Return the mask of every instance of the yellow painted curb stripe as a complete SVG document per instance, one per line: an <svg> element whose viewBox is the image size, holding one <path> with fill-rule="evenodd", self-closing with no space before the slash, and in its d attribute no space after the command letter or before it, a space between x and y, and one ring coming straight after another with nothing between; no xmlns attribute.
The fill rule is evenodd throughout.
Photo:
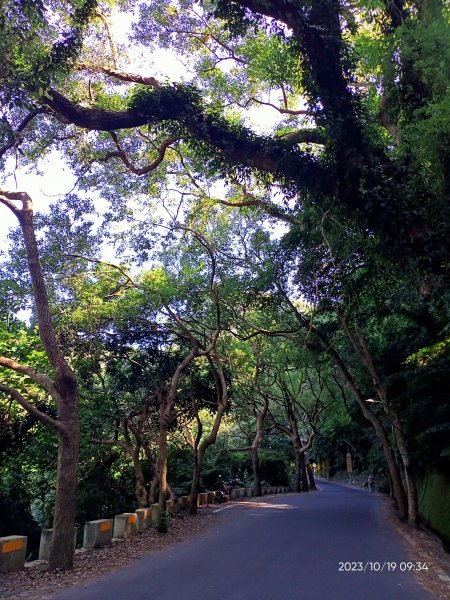
<svg viewBox="0 0 450 600"><path fill-rule="evenodd" d="M14 541L7 542L3 544L1 552L4 553L2 554L17 551L23 548L24 546L24 541L22 540L12 540Z"/></svg>

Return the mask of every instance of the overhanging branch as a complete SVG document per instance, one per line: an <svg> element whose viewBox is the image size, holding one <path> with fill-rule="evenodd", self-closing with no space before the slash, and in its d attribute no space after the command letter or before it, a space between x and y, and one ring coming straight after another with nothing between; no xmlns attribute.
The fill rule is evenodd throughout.
<svg viewBox="0 0 450 600"><path fill-rule="evenodd" d="M133 128L170 121L180 123L192 138L207 144L216 152L217 160L240 166L253 168L263 173L268 173L276 176L287 184L295 183L297 187L324 191L330 178L329 173L320 166L315 158L295 148L290 148L286 141L258 135L250 130L241 127L237 128L222 118L218 118L208 113L207 108L202 106L201 102L191 98L190 91L195 96L195 88L189 88L189 93L184 94L180 89L173 86L164 86L146 95L143 101L131 109L120 111L112 111L99 108L80 106L55 90L50 90L42 101L62 122L90 130L111 132L116 130Z"/></svg>
<svg viewBox="0 0 450 600"><path fill-rule="evenodd" d="M48 376L27 365L23 365L14 360L0 355L0 366L10 369L16 372L27 376L35 382L43 387L50 395L54 396L56 391L53 380Z"/></svg>
<svg viewBox="0 0 450 600"><path fill-rule="evenodd" d="M8 395L13 399L25 410L31 415L56 430L63 433L67 433L66 427L59 422L48 415L40 411L30 403L15 389L9 386L0 383L0 391Z"/></svg>
<svg viewBox="0 0 450 600"><path fill-rule="evenodd" d="M7 151L15 146L20 140L20 134L26 129L29 124L37 115L46 113L48 111L43 107L39 107L34 110L27 115L20 123L14 131L11 127L10 137L10 141L3 145L0 149L0 157L4 155Z"/></svg>
<svg viewBox="0 0 450 600"><path fill-rule="evenodd" d="M83 62L76 62L76 68L81 71L84 70L94 73L101 73L127 83L135 83L156 88L160 88L160 83L153 77L148 77L138 74L125 71L115 68Z"/></svg>

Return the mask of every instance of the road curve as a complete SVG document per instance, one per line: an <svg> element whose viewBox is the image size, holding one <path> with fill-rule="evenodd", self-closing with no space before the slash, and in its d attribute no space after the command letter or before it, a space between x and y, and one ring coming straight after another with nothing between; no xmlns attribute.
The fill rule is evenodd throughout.
<svg viewBox="0 0 450 600"><path fill-rule="evenodd" d="M55 600L228 600L430 600L435 597L422 589L411 573L401 570L409 560L396 533L383 522L380 499L377 495L324 482L320 484L320 491L307 494L291 494L260 498L250 502L232 504L216 514L217 522L205 533L158 553L145 556L131 565L104 576L93 583L68 589L55 596Z"/></svg>

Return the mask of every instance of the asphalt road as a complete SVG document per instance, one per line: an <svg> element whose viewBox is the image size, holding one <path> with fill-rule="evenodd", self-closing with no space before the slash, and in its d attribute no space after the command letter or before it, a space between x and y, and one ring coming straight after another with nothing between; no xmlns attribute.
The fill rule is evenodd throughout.
<svg viewBox="0 0 450 600"><path fill-rule="evenodd" d="M260 498L251 503L236 503L216 513L217 522L206 533L166 550L137 560L130 566L109 574L91 584L68 589L54 597L58 600L141 600L407 600L429 600L434 597L423 590L412 574L401 570L409 559L397 535L383 522L380 500L378 495L321 482L319 492L307 494L291 494Z"/></svg>

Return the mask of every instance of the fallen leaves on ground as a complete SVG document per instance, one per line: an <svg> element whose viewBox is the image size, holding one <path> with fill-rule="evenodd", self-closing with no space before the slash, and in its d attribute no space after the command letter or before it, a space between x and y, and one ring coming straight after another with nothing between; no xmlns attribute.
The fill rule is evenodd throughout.
<svg viewBox="0 0 450 600"><path fill-rule="evenodd" d="M65 588L82 583L86 583L101 576L106 573L125 566L145 555L165 549L172 545L183 541L206 530L212 522L211 514L200 512L196 515L181 514L173 517L167 534L158 534L156 528L152 527L129 539L118 542L102 548L76 553L74 560L74 567L73 571L49 572L38 567L17 572L0 575L0 597L5 599L12 600L24 599L29 600L48 600L55 594Z"/></svg>
<svg viewBox="0 0 450 600"><path fill-rule="evenodd" d="M390 499L384 496L383 501L385 519L399 534L403 542L410 561L426 564L427 568L413 574L422 586L439 600L448 600L450 596L450 555L446 552L440 539L430 531L423 527L415 529L400 521Z"/></svg>

